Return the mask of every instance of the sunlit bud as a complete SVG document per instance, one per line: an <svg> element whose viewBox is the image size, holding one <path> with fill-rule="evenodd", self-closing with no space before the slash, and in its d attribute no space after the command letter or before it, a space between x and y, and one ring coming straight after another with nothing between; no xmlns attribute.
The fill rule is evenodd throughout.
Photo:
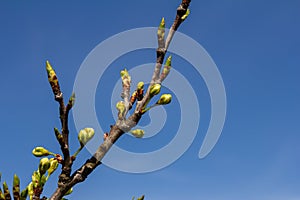
<svg viewBox="0 0 300 200"><path fill-rule="evenodd" d="M144 135L144 130L140 129L134 129L136 130L131 130L130 133L134 136L138 138L142 138Z"/></svg>
<svg viewBox="0 0 300 200"><path fill-rule="evenodd" d="M162 72L160 76L160 80L162 81L166 78L169 73L171 68L171 64L172 56L170 55L167 59L164 67Z"/></svg>
<svg viewBox="0 0 300 200"><path fill-rule="evenodd" d="M64 196L66 196L72 193L73 192L73 188L70 188L65 194Z"/></svg>
<svg viewBox="0 0 300 200"><path fill-rule="evenodd" d="M20 196L20 181L19 177L15 174L14 173L13 186L13 194L14 198L19 198Z"/></svg>
<svg viewBox="0 0 300 200"><path fill-rule="evenodd" d="M32 150L32 154L37 157L39 157L51 155L55 155L55 154L49 151L43 147L37 147Z"/></svg>
<svg viewBox="0 0 300 200"><path fill-rule="evenodd" d="M39 167L39 171L40 175L41 175L45 174L47 170L48 170L50 166L50 162L48 158L46 157L47 158L42 158L40 161Z"/></svg>
<svg viewBox="0 0 300 200"><path fill-rule="evenodd" d="M151 86L150 91L150 95L152 96L156 95L160 92L161 86L160 84L155 84Z"/></svg>
<svg viewBox="0 0 300 200"><path fill-rule="evenodd" d="M163 17L158 28L157 35L158 35L158 39L164 39L165 31L165 21Z"/></svg>
<svg viewBox="0 0 300 200"><path fill-rule="evenodd" d="M120 73L122 79L127 76L129 76L129 74L127 70L128 69L123 69L125 70L121 70Z"/></svg>
<svg viewBox="0 0 300 200"><path fill-rule="evenodd" d="M120 73L122 80L123 86L128 87L129 87L131 82L131 78L127 70L125 69L120 72Z"/></svg>
<svg viewBox="0 0 300 200"><path fill-rule="evenodd" d="M27 186L28 190L28 194L30 198L30 200L32 200L32 197L34 193L33 182L32 182Z"/></svg>
<svg viewBox="0 0 300 200"><path fill-rule="evenodd" d="M144 88L144 82L139 82L137 85L137 90L140 90Z"/></svg>
<svg viewBox="0 0 300 200"><path fill-rule="evenodd" d="M73 92L69 100L69 101L68 105L70 106L71 109L74 105L75 101L75 93Z"/></svg>
<svg viewBox="0 0 300 200"><path fill-rule="evenodd" d="M165 105L170 103L172 99L172 95L170 94L164 94L162 95L161 96L159 100L158 100L156 104L161 105Z"/></svg>
<svg viewBox="0 0 300 200"><path fill-rule="evenodd" d="M35 187L35 189L38 185L40 180L40 176L41 176L39 171L34 171L32 175L32 179L33 187Z"/></svg>
<svg viewBox="0 0 300 200"><path fill-rule="evenodd" d="M48 80L55 95L56 96L61 94L59 85L57 77L55 72L49 62L50 61L46 61L46 67L48 78Z"/></svg>
<svg viewBox="0 0 300 200"><path fill-rule="evenodd" d="M119 101L116 105L116 107L119 113L118 114L119 118L122 118L126 108L125 109L125 105L123 101Z"/></svg>
<svg viewBox="0 0 300 200"><path fill-rule="evenodd" d="M6 200L7 199L11 199L11 196L6 182L3 182L3 192Z"/></svg>
<svg viewBox="0 0 300 200"><path fill-rule="evenodd" d="M190 10L188 8L186 12L181 18L182 21L183 19L183 21L187 18L190 13Z"/></svg>
<svg viewBox="0 0 300 200"><path fill-rule="evenodd" d="M19 199L23 200L27 200L26 199L28 195L28 187L26 187L21 193L20 197L22 197Z"/></svg>
<svg viewBox="0 0 300 200"><path fill-rule="evenodd" d="M15 186L19 186L20 185L20 181L19 177L15 174L14 175L13 184L14 188Z"/></svg>
<svg viewBox="0 0 300 200"><path fill-rule="evenodd" d="M167 59L165 65L167 66L171 66L172 56L170 55Z"/></svg>
<svg viewBox="0 0 300 200"><path fill-rule="evenodd" d="M57 169L58 165L58 160L56 158L52 158L48 161L50 162L50 166L48 170L48 177L50 175Z"/></svg>
<svg viewBox="0 0 300 200"><path fill-rule="evenodd" d="M93 128L85 128L81 130L80 131L78 135L78 139L80 143L81 147L85 146L87 143L88 142L93 138L94 134L95 133Z"/></svg>
<svg viewBox="0 0 300 200"><path fill-rule="evenodd" d="M62 140L63 136L62 135L57 128L54 128L54 132L56 137L58 141Z"/></svg>

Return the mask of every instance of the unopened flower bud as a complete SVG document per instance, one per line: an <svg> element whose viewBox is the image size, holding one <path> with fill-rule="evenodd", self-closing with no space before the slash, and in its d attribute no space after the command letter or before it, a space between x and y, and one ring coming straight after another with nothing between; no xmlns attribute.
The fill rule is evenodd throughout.
<svg viewBox="0 0 300 200"><path fill-rule="evenodd" d="M151 86L150 91L150 95L152 96L156 95L160 92L161 86L160 84L155 84Z"/></svg>
<svg viewBox="0 0 300 200"><path fill-rule="evenodd" d="M131 82L131 78L127 70L125 69L120 72L120 73L122 80L123 86L128 87L130 87Z"/></svg>
<svg viewBox="0 0 300 200"><path fill-rule="evenodd" d="M81 130L80 131L78 135L78 139L80 143L81 147L85 146L87 143L88 142L93 138L94 134L95 133L93 128L85 128Z"/></svg>
<svg viewBox="0 0 300 200"><path fill-rule="evenodd" d="M142 81L138 83L137 86L137 90L140 90L144 88L144 81L143 83Z"/></svg>
<svg viewBox="0 0 300 200"><path fill-rule="evenodd" d="M55 154L49 151L43 147L37 147L32 150L32 154L37 157L39 157L51 155L55 155Z"/></svg>
<svg viewBox="0 0 300 200"><path fill-rule="evenodd" d="M49 176L57 169L58 165L58 160L56 158L52 158L48 161L50 162L50 166L48 170L48 176Z"/></svg>
<svg viewBox="0 0 300 200"><path fill-rule="evenodd" d="M127 70L128 69L123 69L125 70L121 70L120 73L122 79L127 76L129 76L129 74Z"/></svg>
<svg viewBox="0 0 300 200"><path fill-rule="evenodd" d="M144 135L144 130L140 129L134 129L136 130L131 130L130 133L134 136L138 138L142 138Z"/></svg>
<svg viewBox="0 0 300 200"><path fill-rule="evenodd" d="M74 105L75 101L75 93L73 92L69 100L68 105L71 109Z"/></svg>
<svg viewBox="0 0 300 200"><path fill-rule="evenodd" d="M48 158L46 156L44 159L43 157L40 161L39 167L39 171L40 175L41 175L45 174L47 170L48 170L50 166L50 162Z"/></svg>
<svg viewBox="0 0 300 200"><path fill-rule="evenodd" d="M159 100L158 100L156 104L161 105L165 105L170 103L172 99L172 95L170 94L164 94L162 95L161 96Z"/></svg>
<svg viewBox="0 0 300 200"><path fill-rule="evenodd" d="M116 105L116 107L118 111L118 117L121 118L122 118L126 108L125 109L125 105L123 101L119 101Z"/></svg>

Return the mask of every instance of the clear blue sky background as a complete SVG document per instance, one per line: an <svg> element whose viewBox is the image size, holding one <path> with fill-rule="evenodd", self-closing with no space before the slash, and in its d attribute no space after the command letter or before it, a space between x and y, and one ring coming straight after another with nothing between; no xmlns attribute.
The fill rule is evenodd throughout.
<svg viewBox="0 0 300 200"><path fill-rule="evenodd" d="M201 100L203 120L195 141L185 154L177 161L163 170L146 174L129 174L116 171L105 166L101 166L83 183L76 187L69 199L128 199L145 193L147 200L157 200L168 199L177 200L186 199L239 200L300 200L300 130L299 126L300 104L299 80L300 70L300 21L300 0L274 1L244 0L206 1L194 0L191 4L191 14L187 21L180 27L180 31L195 39L205 48L215 61L222 75L227 93L228 109L225 127L219 141L213 151L203 160L198 160L198 152L207 128L210 114L208 93L203 82L199 84L198 96ZM48 84L44 65L46 58L52 62L60 79L62 89L66 97L71 94L76 74L83 60L94 47L110 36L129 29L147 26L157 26L162 16L166 17L167 25L171 24L179 1L171 0L154 0L150 1L6 1L0 1L0 72L1 76L0 85L1 96L0 101L1 147L0 171L3 179L12 184L13 173L17 173L21 177L21 189L30 181L31 173L38 166L38 160L31 155L32 148L41 144L54 151L60 151L51 130L55 126L59 126L57 107ZM155 62L155 54L153 50L135 58L134 62L124 59L124 67L134 63ZM76 134L73 122L71 117L70 124L72 144L74 151L77 147ZM100 115L108 126L113 121L108 109ZM55 185L55 175L47 184L45 194L50 195ZM108 72L107 76L115 80L121 67ZM165 143L155 140L145 147L161 147ZM84 161L89 152L83 151L78 158L78 164ZM110 100L110 96L97 93L97 97ZM167 135L175 127L171 125L163 134ZM101 112L101 105L97 105L97 109ZM120 140L120 145L125 146L124 141ZM176 102L169 109L175 109ZM184 61L177 59L179 64Z"/></svg>

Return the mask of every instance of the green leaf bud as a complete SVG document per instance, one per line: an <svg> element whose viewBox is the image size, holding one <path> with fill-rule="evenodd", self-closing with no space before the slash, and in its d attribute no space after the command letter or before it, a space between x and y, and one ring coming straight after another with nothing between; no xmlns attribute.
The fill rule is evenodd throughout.
<svg viewBox="0 0 300 200"><path fill-rule="evenodd" d="M81 130L80 131L78 134L78 139L80 143L81 147L85 146L87 143L88 142L93 138L94 134L95 133L93 128L85 128Z"/></svg>
<svg viewBox="0 0 300 200"><path fill-rule="evenodd" d="M73 92L69 100L69 103L68 104L71 109L74 105L75 101L75 93Z"/></svg>
<svg viewBox="0 0 300 200"><path fill-rule="evenodd" d="M134 129L136 130L131 130L130 133L134 136L138 138L142 138L144 135L144 130L140 129Z"/></svg>
<svg viewBox="0 0 300 200"><path fill-rule="evenodd" d="M120 72L120 73L122 80L123 86L128 87L129 87L131 82L131 78L127 70L128 69L125 69Z"/></svg>
<svg viewBox="0 0 300 200"><path fill-rule="evenodd" d="M167 59L165 65L167 66L171 66L172 56L170 55Z"/></svg>
<svg viewBox="0 0 300 200"><path fill-rule="evenodd" d="M14 199L20 199L20 181L19 177L15 174L14 173L13 186L13 195Z"/></svg>
<svg viewBox="0 0 300 200"><path fill-rule="evenodd" d="M46 61L46 69L48 77L48 80L50 84L54 94L56 95L54 96L59 96L61 95L60 88L56 74L54 70L49 62L50 61Z"/></svg>
<svg viewBox="0 0 300 200"><path fill-rule="evenodd" d="M142 81L138 83L137 86L137 90L140 90L144 88L144 81L143 83Z"/></svg>
<svg viewBox="0 0 300 200"><path fill-rule="evenodd" d="M122 118L126 109L125 105L123 101L119 101L116 105L117 111L118 109L118 114L119 118Z"/></svg>
<svg viewBox="0 0 300 200"><path fill-rule="evenodd" d="M157 35L159 40L163 40L165 35L165 20L163 17L158 28Z"/></svg>
<svg viewBox="0 0 300 200"><path fill-rule="evenodd" d="M20 181L19 177L15 174L14 175L13 184L14 188L15 186L19 186L20 185Z"/></svg>

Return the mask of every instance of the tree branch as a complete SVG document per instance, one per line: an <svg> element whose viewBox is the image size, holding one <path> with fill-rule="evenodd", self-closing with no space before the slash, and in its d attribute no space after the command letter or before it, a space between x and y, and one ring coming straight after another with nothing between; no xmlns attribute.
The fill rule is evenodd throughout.
<svg viewBox="0 0 300 200"><path fill-rule="evenodd" d="M90 174L100 165L103 158L112 146L123 134L138 124L143 114L141 109L147 102L150 98L150 89L153 84L161 82L160 73L163 61L167 51L169 45L176 31L180 25L183 21L182 17L186 14L189 4L192 0L182 0L181 4L178 8L176 17L172 26L169 32L163 49L161 46L162 42L160 37L159 39L159 47L157 50L157 54L156 65L153 74L151 82L146 93L141 100L138 101L135 111L127 120L125 116L122 120L119 119L115 125L111 126L108 136L104 141L98 148L92 157L89 159L78 169L70 176L72 161L69 154L68 139L68 109L64 106L63 101L63 97L56 99L60 104L60 114L62 129L63 142L60 142L62 151L64 155L64 159L62 171L59 180L58 187L55 191L50 198L50 200L61 200L65 193L71 188L77 184L84 181L88 176ZM123 98L126 103L126 112L130 109L129 105L130 83L130 76L127 77L124 82L123 76Z"/></svg>

